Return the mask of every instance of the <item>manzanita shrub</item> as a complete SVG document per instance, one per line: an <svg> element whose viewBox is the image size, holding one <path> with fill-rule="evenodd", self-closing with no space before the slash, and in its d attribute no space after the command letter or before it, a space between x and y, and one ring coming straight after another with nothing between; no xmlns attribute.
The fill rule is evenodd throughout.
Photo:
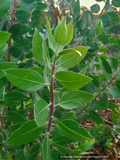
<svg viewBox="0 0 120 160"><path fill-rule="evenodd" d="M114 7L120 7L119 0L113 0L110 4L110 0L104 0L105 6L94 22L94 18L100 10L100 6L96 4L91 7L91 11L87 10L80 14L80 7L79 0L67 0L67 4L71 7L72 17L67 17L67 23L65 17L58 21L57 27L53 30L51 30L49 18L45 20L45 26L48 34L44 33L42 23L40 17L47 5L38 0L20 0L20 4L16 4L16 0L0 0L0 7L0 80L0 123L1 127L0 132L0 159L34 160L38 160L76 159L80 159L81 153L91 149L96 144L108 146L112 139L111 131L117 138L117 134L120 130L119 111L117 105L108 101L107 93L120 99L120 86L119 63L119 59L113 56L103 55L110 48L111 44L116 45L119 52L120 44L119 36L114 35L112 32L114 28L119 22L119 18L118 14L114 12ZM117 127L101 134L106 128L104 121L96 110L114 109L116 113L113 112L112 121ZM80 123L83 118L92 120L98 125L89 130L84 128ZM39 31L43 33L44 37L41 37ZM103 0L95 0L100 2ZM104 140L104 144L100 143Z"/></svg>

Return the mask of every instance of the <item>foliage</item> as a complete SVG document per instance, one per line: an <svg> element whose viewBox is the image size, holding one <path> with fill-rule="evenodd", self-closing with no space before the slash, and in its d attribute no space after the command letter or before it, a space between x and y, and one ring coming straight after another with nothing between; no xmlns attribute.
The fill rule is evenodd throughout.
<svg viewBox="0 0 120 160"><path fill-rule="evenodd" d="M46 15L45 10L48 6L40 0L20 0L20 4L13 0L2 1L0 3L0 63L0 122L1 126L0 133L0 159L33 160L52 160L56 160L63 155L81 155L81 153L91 149L95 144L107 147L112 140L112 132L117 138L117 133L120 129L119 113L118 106L108 100L108 94L120 99L120 85L119 60L113 55L109 54L109 49L114 43L120 50L120 38L114 34L114 27L119 25L119 14L114 12L114 7L120 7L119 1L115 0L110 1L104 0L105 5L101 12L99 3L93 5L90 10L86 10L80 13L80 7L79 0L66 0L66 4L70 7L71 13L71 17L67 16L67 20L63 15L58 21L58 25L51 31L51 22L49 18L41 19L41 15ZM116 130L107 128L103 119L97 112L97 110L112 109L116 112L112 112L112 124L117 125ZM83 118L91 120L95 122L96 126L91 129L86 129L80 124ZM103 0L95 0L99 2Z"/></svg>

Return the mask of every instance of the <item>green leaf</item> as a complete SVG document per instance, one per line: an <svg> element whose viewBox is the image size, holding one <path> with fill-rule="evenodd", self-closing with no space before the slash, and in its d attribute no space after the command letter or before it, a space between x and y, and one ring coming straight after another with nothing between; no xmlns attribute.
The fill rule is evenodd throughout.
<svg viewBox="0 0 120 160"><path fill-rule="evenodd" d="M117 80L115 83L115 84L120 91L120 80Z"/></svg>
<svg viewBox="0 0 120 160"><path fill-rule="evenodd" d="M80 13L80 4L79 0L77 0L74 5L74 13L77 17Z"/></svg>
<svg viewBox="0 0 120 160"><path fill-rule="evenodd" d="M100 87L99 78L100 77L96 76L89 75L89 78L90 76L93 80L92 81L95 86Z"/></svg>
<svg viewBox="0 0 120 160"><path fill-rule="evenodd" d="M11 34L7 32L1 31L0 32L0 47L1 47L8 41Z"/></svg>
<svg viewBox="0 0 120 160"><path fill-rule="evenodd" d="M20 122L22 123L17 123L9 126L10 131L13 132L19 128L24 122Z"/></svg>
<svg viewBox="0 0 120 160"><path fill-rule="evenodd" d="M16 160L28 160L26 159L28 158L23 155L21 156Z"/></svg>
<svg viewBox="0 0 120 160"><path fill-rule="evenodd" d="M10 27L9 32L11 33L11 37L14 39L17 39L19 37L20 31L20 24L14 24L14 25Z"/></svg>
<svg viewBox="0 0 120 160"><path fill-rule="evenodd" d="M11 69L4 71L4 73L8 80L15 86L24 90L29 91L36 91L43 87L44 83L42 76L37 72L32 70L20 69Z"/></svg>
<svg viewBox="0 0 120 160"><path fill-rule="evenodd" d="M17 58L18 58L22 56L22 50L20 48L16 47L15 48L14 46L10 48L10 52L12 55L13 56Z"/></svg>
<svg viewBox="0 0 120 160"><path fill-rule="evenodd" d="M112 102L109 102L108 107L106 107L110 109L119 108L119 106Z"/></svg>
<svg viewBox="0 0 120 160"><path fill-rule="evenodd" d="M19 123L25 122L25 120L22 115L17 112L13 111L9 111L5 116L8 121L14 123L14 124Z"/></svg>
<svg viewBox="0 0 120 160"><path fill-rule="evenodd" d="M11 68L15 68L16 66L17 65L13 62L3 62L1 63L0 64L0 78L4 77L5 76L3 72L3 70L10 69Z"/></svg>
<svg viewBox="0 0 120 160"><path fill-rule="evenodd" d="M94 104L94 109L100 110L104 110L108 107L101 101L95 101Z"/></svg>
<svg viewBox="0 0 120 160"><path fill-rule="evenodd" d="M43 155L43 160L51 160L51 151L49 141L49 137L48 136L44 138L42 151Z"/></svg>
<svg viewBox="0 0 120 160"><path fill-rule="evenodd" d="M34 2L36 0L20 0L27 4Z"/></svg>
<svg viewBox="0 0 120 160"><path fill-rule="evenodd" d="M7 150L7 156L8 160L13 160L12 157L12 156Z"/></svg>
<svg viewBox="0 0 120 160"><path fill-rule="evenodd" d="M62 85L67 89L71 90L80 88L82 87L90 81L92 80L92 79L88 77L77 73L64 71L59 71L61 72L57 72L55 75L55 77L61 85Z"/></svg>
<svg viewBox="0 0 120 160"><path fill-rule="evenodd" d="M55 30L54 37L57 43L63 45L64 45L68 35L68 30L66 24L66 20L64 16L63 18L59 24L57 26Z"/></svg>
<svg viewBox="0 0 120 160"><path fill-rule="evenodd" d="M109 90L109 95L110 93L113 97L117 98L120 98L120 90L115 86L116 87L111 87Z"/></svg>
<svg viewBox="0 0 120 160"><path fill-rule="evenodd" d="M41 99L37 101L34 108L34 116L36 123L39 127L43 126L48 118L49 110L49 105L43 100Z"/></svg>
<svg viewBox="0 0 120 160"><path fill-rule="evenodd" d="M0 17L3 17L8 11L10 7L12 0L0 0Z"/></svg>
<svg viewBox="0 0 120 160"><path fill-rule="evenodd" d="M22 23L25 23L28 18L30 17L30 13L23 10L18 10L15 14L16 18Z"/></svg>
<svg viewBox="0 0 120 160"><path fill-rule="evenodd" d="M107 73L112 74L112 71L110 66L106 59L105 59L101 57L102 63L102 64L104 68Z"/></svg>
<svg viewBox="0 0 120 160"><path fill-rule="evenodd" d="M4 102L5 101L11 102L15 102L20 101L18 102L26 100L27 98L23 93L16 91L10 91L12 92L8 92L5 96Z"/></svg>
<svg viewBox="0 0 120 160"><path fill-rule="evenodd" d="M105 35L101 34L103 35L98 36L99 41L101 41L105 44L109 42L109 37L110 39L111 35L103 34Z"/></svg>
<svg viewBox="0 0 120 160"><path fill-rule="evenodd" d="M107 106L108 106L109 101L108 100L107 95L103 92L102 96L102 100L106 107Z"/></svg>
<svg viewBox="0 0 120 160"><path fill-rule="evenodd" d="M81 61L82 61L83 57L84 58L89 47L75 47L71 49L67 49L62 51L57 54L62 55L60 59L60 65L64 68L71 68L75 66Z"/></svg>
<svg viewBox="0 0 120 160"><path fill-rule="evenodd" d="M25 144L26 144L37 138L38 138L42 131L42 128L38 127L35 122L36 121L33 120L29 121L20 126L20 128L18 129L10 135L11 136L7 139L6 144L13 146L19 146Z"/></svg>
<svg viewBox="0 0 120 160"><path fill-rule="evenodd" d="M39 154L40 148L41 147L40 144L36 144L32 146L30 150L30 153L29 151L27 158L28 156L28 160L32 160L37 158L38 154Z"/></svg>
<svg viewBox="0 0 120 160"><path fill-rule="evenodd" d="M20 39L16 41L12 44L16 47L20 47L19 48L25 47L31 43L32 42L28 39Z"/></svg>
<svg viewBox="0 0 120 160"><path fill-rule="evenodd" d="M69 139L64 136L58 136L54 138L53 137L52 141L60 145L62 145L62 146L73 142L73 140Z"/></svg>
<svg viewBox="0 0 120 160"><path fill-rule="evenodd" d="M99 35L101 35L103 32L102 24L100 19L99 18L96 22L95 26L96 30L96 34Z"/></svg>
<svg viewBox="0 0 120 160"><path fill-rule="evenodd" d="M111 19L111 22L116 23L114 22L119 22L119 18L117 14L114 12L108 12L107 15L109 15Z"/></svg>
<svg viewBox="0 0 120 160"><path fill-rule="evenodd" d="M44 3L40 3L40 1L37 5L37 8L35 9L41 10L45 9L47 6L48 5Z"/></svg>
<svg viewBox="0 0 120 160"><path fill-rule="evenodd" d="M105 25L109 24L109 23L111 20L109 15L105 14L103 14L100 18L102 21L103 25Z"/></svg>
<svg viewBox="0 0 120 160"><path fill-rule="evenodd" d="M44 66L45 64L44 56L42 50L42 46L43 40L39 33L39 32L36 28L35 31L32 44L33 49L33 53L34 57L39 64Z"/></svg>
<svg viewBox="0 0 120 160"><path fill-rule="evenodd" d="M51 142L54 147L55 145L58 149L59 150L62 152L63 152L74 155L79 155L81 152L81 150L71 150L70 148L64 147L56 143L52 142Z"/></svg>
<svg viewBox="0 0 120 160"><path fill-rule="evenodd" d="M55 122L58 126L60 130L63 134L65 136L68 138L73 140L74 141L79 141L88 140L88 138L92 138L91 137L87 131L82 127L80 128L78 123L76 121L70 120L64 120L60 122L61 121L55 120Z"/></svg>
<svg viewBox="0 0 120 160"><path fill-rule="evenodd" d="M71 109L69 110L74 109L80 107L90 101L94 96L91 94L86 92L80 91L73 91L69 92L63 95L61 99L60 100L60 106L65 109Z"/></svg>
<svg viewBox="0 0 120 160"><path fill-rule="evenodd" d="M89 118L99 124L104 124L104 122L100 116L94 111L89 111Z"/></svg>
<svg viewBox="0 0 120 160"><path fill-rule="evenodd" d="M68 45L72 39L73 37L73 28L72 21L70 21L67 25L67 29L68 35L64 43L64 46Z"/></svg>
<svg viewBox="0 0 120 160"><path fill-rule="evenodd" d="M76 118L75 113L71 112L69 112L65 113L62 117L61 120L69 119L76 120Z"/></svg>
<svg viewBox="0 0 120 160"><path fill-rule="evenodd" d="M111 61L113 66L116 71L118 67L118 59L114 57L111 57Z"/></svg>
<svg viewBox="0 0 120 160"><path fill-rule="evenodd" d="M120 7L120 1L118 0L112 0L112 5L116 7Z"/></svg>
<svg viewBox="0 0 120 160"><path fill-rule="evenodd" d="M92 12L94 13L98 13L100 10L100 6L97 4L95 4L90 7Z"/></svg>

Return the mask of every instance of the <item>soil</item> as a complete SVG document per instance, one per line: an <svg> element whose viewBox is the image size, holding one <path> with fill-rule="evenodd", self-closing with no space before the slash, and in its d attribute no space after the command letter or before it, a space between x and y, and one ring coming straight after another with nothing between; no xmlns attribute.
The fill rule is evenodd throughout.
<svg viewBox="0 0 120 160"><path fill-rule="evenodd" d="M120 160L120 135L118 132L119 138L119 139L114 138L116 137L112 137L113 139L112 143L110 143L110 146L105 148L105 147L98 145L94 146L90 151L86 152L85 153L83 156L82 160ZM113 128L113 124L111 119L112 113L110 112L115 112L115 111L111 109L108 109L104 110L97 110L96 112L101 116L105 123L109 127ZM95 122L88 120L84 119L81 123L82 125L87 127L90 128L90 126L95 126ZM115 103L119 108L120 106L120 98L115 98L111 96L109 96L108 100L111 102Z"/></svg>

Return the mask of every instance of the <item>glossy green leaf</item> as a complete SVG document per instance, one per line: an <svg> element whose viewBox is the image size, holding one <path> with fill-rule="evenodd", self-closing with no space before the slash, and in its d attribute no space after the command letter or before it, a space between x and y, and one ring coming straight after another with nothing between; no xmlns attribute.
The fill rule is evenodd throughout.
<svg viewBox="0 0 120 160"><path fill-rule="evenodd" d="M3 62L1 63L0 64L0 78L4 77L5 76L3 72L3 70L6 70L11 68L15 68L16 66L17 65L13 62Z"/></svg>
<svg viewBox="0 0 120 160"><path fill-rule="evenodd" d="M69 92L63 95L61 99L60 100L60 106L65 109L70 109L68 110L74 109L80 107L90 101L94 96L91 94L86 92L80 91L73 91Z"/></svg>
<svg viewBox="0 0 120 160"><path fill-rule="evenodd" d="M30 17L30 13L23 10L18 10L15 14L16 17L20 22L25 23L28 18Z"/></svg>
<svg viewBox="0 0 120 160"><path fill-rule="evenodd" d="M0 47L1 47L8 41L11 34L7 32L1 31L0 32Z"/></svg>
<svg viewBox="0 0 120 160"><path fill-rule="evenodd" d="M61 85L62 85L67 89L71 90L80 88L86 84L90 81L92 80L92 79L88 77L77 73L64 71L59 71L61 72L57 72L55 75L55 77Z"/></svg>
<svg viewBox="0 0 120 160"><path fill-rule="evenodd" d="M117 98L120 98L120 90L115 86L116 87L111 87L109 90L109 95L110 93L113 97Z"/></svg>
<svg viewBox="0 0 120 160"><path fill-rule="evenodd" d="M8 80L15 86L24 90L29 91L36 91L43 87L44 83L42 76L37 72L32 70L20 69L11 69L4 71L4 73Z"/></svg>
<svg viewBox="0 0 120 160"><path fill-rule="evenodd" d="M103 58L101 58L102 62L102 64L104 68L107 73L112 74L112 71L110 66L107 60Z"/></svg>
<svg viewBox="0 0 120 160"><path fill-rule="evenodd" d="M52 141L60 145L62 145L62 146L73 142L74 141L64 136L57 136L57 137L52 139Z"/></svg>
<svg viewBox="0 0 120 160"><path fill-rule="evenodd" d="M111 20L109 15L105 14L103 14L100 18L102 21L103 25L105 25L109 24L109 23Z"/></svg>
<svg viewBox="0 0 120 160"><path fill-rule="evenodd" d="M39 64L41 65L45 65L44 54L43 56L42 46L43 40L41 36L40 35L39 31L36 29L34 35L32 45L33 49L33 53L34 57Z"/></svg>
<svg viewBox="0 0 120 160"><path fill-rule="evenodd" d="M26 100L27 98L22 92L14 91L11 92L8 92L5 96L5 97L4 101L8 101L9 103L9 101L14 102L20 101L18 102Z"/></svg>
<svg viewBox="0 0 120 160"><path fill-rule="evenodd" d="M26 159L28 158L23 155L21 156L16 160L28 160Z"/></svg>
<svg viewBox="0 0 120 160"><path fill-rule="evenodd" d="M118 67L118 59L114 57L111 57L111 61L113 66L116 71Z"/></svg>
<svg viewBox="0 0 120 160"><path fill-rule="evenodd" d="M62 55L60 59L60 65L64 68L71 68L77 65L85 56L88 49L88 47L75 47L71 49L67 49L59 53L59 55Z"/></svg>
<svg viewBox="0 0 120 160"><path fill-rule="evenodd" d="M67 37L64 43L64 46L68 45L72 39L73 37L73 28L72 21L70 21L67 25L67 29L68 33Z"/></svg>
<svg viewBox="0 0 120 160"><path fill-rule="evenodd" d="M34 108L34 116L36 123L39 127L43 126L48 118L49 110L49 105L43 100L41 99L37 101Z"/></svg>
<svg viewBox="0 0 120 160"><path fill-rule="evenodd" d="M115 84L120 91L120 80L117 80L115 83Z"/></svg>
<svg viewBox="0 0 120 160"><path fill-rule="evenodd" d="M42 131L42 128L38 127L35 122L36 121L33 120L29 121L20 126L20 128L18 129L10 135L11 136L7 139L6 144L13 146L18 146L29 143L30 142L36 138L38 138Z"/></svg>
<svg viewBox="0 0 120 160"><path fill-rule="evenodd" d="M120 1L118 0L112 0L112 5L116 7L120 7Z"/></svg>
<svg viewBox="0 0 120 160"><path fill-rule="evenodd" d="M61 120L69 119L76 120L76 116L74 112L67 112L62 116Z"/></svg>
<svg viewBox="0 0 120 160"><path fill-rule="evenodd" d="M66 21L65 16L57 26L55 30L54 36L57 43L63 45L64 45L68 35L68 30L66 25Z"/></svg>
<svg viewBox="0 0 120 160"><path fill-rule="evenodd" d="M51 151L49 141L49 137L48 136L44 138L42 151L43 155L43 160L51 160Z"/></svg>
<svg viewBox="0 0 120 160"><path fill-rule="evenodd" d="M90 7L92 12L94 13L98 13L100 10L100 6L97 4L95 4Z"/></svg>
<svg viewBox="0 0 120 160"><path fill-rule="evenodd" d="M28 39L21 39L17 40L13 43L15 47L19 47L20 48L25 47L31 43L32 42Z"/></svg>
<svg viewBox="0 0 120 160"><path fill-rule="evenodd" d="M62 152L68 153L69 154L78 155L83 151L79 150L71 150L70 148L64 147L63 146L58 144L58 143L51 142L54 147L55 145L58 149L59 150Z"/></svg>
<svg viewBox="0 0 120 160"><path fill-rule="evenodd" d="M100 124L104 124L104 122L100 116L94 111L89 111L89 115L90 119L91 119L97 123Z"/></svg>
<svg viewBox="0 0 120 160"><path fill-rule="evenodd" d="M14 24L14 25L10 27L9 32L11 33L11 37L14 39L17 39L19 37L20 31L20 24Z"/></svg>
<svg viewBox="0 0 120 160"><path fill-rule="evenodd" d="M17 123L9 126L10 131L13 132L19 128L25 121L22 122L18 123Z"/></svg>
<svg viewBox="0 0 120 160"><path fill-rule="evenodd" d="M119 108L119 106L112 102L109 102L108 107L106 107L110 109Z"/></svg>
<svg viewBox="0 0 120 160"><path fill-rule="evenodd" d="M96 22L95 26L96 30L96 34L99 35L101 35L103 33L103 29L102 24L100 19L99 18Z"/></svg>
<svg viewBox="0 0 120 160"><path fill-rule="evenodd" d="M8 11L10 7L12 0L0 0L0 17L4 16Z"/></svg>
<svg viewBox="0 0 120 160"><path fill-rule="evenodd" d="M86 140L91 137L87 131L82 127L80 128L78 123L76 121L70 120L64 120L60 122L61 121L55 120L55 122L59 128L60 130L63 134L65 136L68 138L73 140L74 141L81 141Z"/></svg>
<svg viewBox="0 0 120 160"><path fill-rule="evenodd" d="M102 96L102 100L106 107L107 106L108 106L109 101L108 100L107 95L103 92Z"/></svg>
<svg viewBox="0 0 120 160"><path fill-rule="evenodd" d="M94 109L100 110L104 110L108 108L107 107L103 102L104 101L95 101L94 104Z"/></svg>
<svg viewBox="0 0 120 160"><path fill-rule="evenodd" d="M40 148L41 147L40 144L36 144L32 146L29 152L27 158L28 156L28 160L32 160L37 158L38 154L39 154Z"/></svg>
<svg viewBox="0 0 120 160"><path fill-rule="evenodd" d="M116 23L114 22L119 22L119 18L117 14L114 12L108 12L107 15L109 15L111 19L111 22Z"/></svg>
<svg viewBox="0 0 120 160"><path fill-rule="evenodd" d="M8 121L14 123L14 124L19 123L25 122L25 120L22 115L15 111L9 111L5 116L7 120Z"/></svg>
<svg viewBox="0 0 120 160"><path fill-rule="evenodd" d="M95 86L100 87L99 78L100 77L96 76L89 75L89 78L90 76L93 80L92 81Z"/></svg>

